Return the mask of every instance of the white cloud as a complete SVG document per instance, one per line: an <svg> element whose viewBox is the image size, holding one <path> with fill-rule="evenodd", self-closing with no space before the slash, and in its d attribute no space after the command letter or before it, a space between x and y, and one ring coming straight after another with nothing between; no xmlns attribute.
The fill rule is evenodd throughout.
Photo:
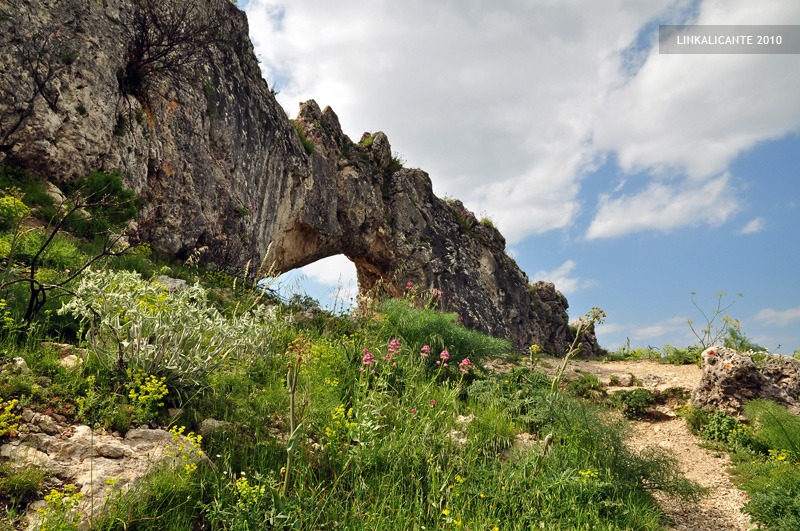
<svg viewBox="0 0 800 531"><path fill-rule="evenodd" d="M601 338L611 336L618 337L623 335L630 339L632 343L645 341L661 337L670 334L674 336L677 332L681 337L685 337L687 343L691 342L689 335L687 321L685 317L676 316L671 318L659 321L655 323L643 325L639 324L608 323L596 326L597 336Z"/></svg>
<svg viewBox="0 0 800 531"><path fill-rule="evenodd" d="M598 210L586 234L587 239L615 237L628 233L645 230L668 231L684 226L705 223L712 225L718 225L726 221L739 207L738 200L732 193L729 175L723 175L699 185L689 184L681 188L657 182L651 183L644 191L629 196L623 195L615 198L605 195L600 197Z"/></svg>
<svg viewBox="0 0 800 531"><path fill-rule="evenodd" d="M771 308L764 309L758 312L754 317L754 319L768 325L781 326L788 326L800 321L800 307L796 307L781 311L775 310Z"/></svg>
<svg viewBox="0 0 800 531"><path fill-rule="evenodd" d="M348 258L343 255L335 255L318 261L303 267L299 270L308 278L326 286L332 287L336 287L340 285L353 285L357 284L357 278L355 266Z"/></svg>
<svg viewBox="0 0 800 531"><path fill-rule="evenodd" d="M642 230L666 230L697 223L723 223L735 208L736 191L726 172L734 157L762 141L778 138L800 127L800 100L795 95L800 79L799 55L663 55L634 45L644 24L683 22L682 15L696 3L689 0L662 0L621 3L617 0L455 2L433 3L421 0L358 2L351 0L251 0L247 7L252 36L268 81L285 80L278 99L294 115L298 103L314 97L321 106L331 105L350 137L358 138L363 131L385 130L394 148L431 175L437 194L451 193L475 211L488 211L512 245L528 235L571 226L584 206L579 198L582 181L610 154L615 154L624 172L631 174L620 188L603 197L587 237L609 237ZM698 23L800 24L800 4L794 0L704 0L698 7ZM711 191L726 201L709 214L710 202L691 196ZM655 179L646 185L647 194L625 193L625 187L643 179ZM644 205L629 212L627 222L618 221L619 206ZM634 71L623 64L630 55L642 58ZM654 192L679 203L657 201Z"/></svg>
<svg viewBox="0 0 800 531"><path fill-rule="evenodd" d="M552 282L558 290L565 294L571 294L578 290L591 286L593 282L586 280L582 280L580 277L572 276L571 275L577 264L573 260L568 260L560 266L550 271L537 271L533 276L534 279Z"/></svg>
<svg viewBox="0 0 800 531"><path fill-rule="evenodd" d="M753 219L744 226L739 232L741 234L750 234L759 232L763 231L766 227L766 219L762 217L758 217Z"/></svg>

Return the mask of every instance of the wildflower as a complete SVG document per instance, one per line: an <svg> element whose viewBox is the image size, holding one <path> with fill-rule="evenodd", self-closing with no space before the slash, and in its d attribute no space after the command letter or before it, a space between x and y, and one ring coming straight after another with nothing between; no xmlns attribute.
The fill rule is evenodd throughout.
<svg viewBox="0 0 800 531"><path fill-rule="evenodd" d="M422 357L428 357L430 353L430 347L429 345L425 345L421 348L420 355Z"/></svg>
<svg viewBox="0 0 800 531"><path fill-rule="evenodd" d="M362 360L362 364L366 366L372 365L375 363L374 356L374 355L365 348L362 352L363 355Z"/></svg>
<svg viewBox="0 0 800 531"><path fill-rule="evenodd" d="M459 371L465 374L467 374L472 367L471 362L469 358L465 358L460 362L459 367Z"/></svg>
<svg viewBox="0 0 800 531"><path fill-rule="evenodd" d="M447 350L443 350L440 354L440 359L444 361L448 360L450 356L449 357L449 353Z"/></svg>
<svg viewBox="0 0 800 531"><path fill-rule="evenodd" d="M410 281L409 281L406 286L406 288L407 290L412 288L413 287L413 283Z"/></svg>
<svg viewBox="0 0 800 531"><path fill-rule="evenodd" d="M70 269L66 269L65 272L67 274L71 273L70 272Z"/></svg>
<svg viewBox="0 0 800 531"><path fill-rule="evenodd" d="M435 406L436 405L436 401L435 399L431 399L430 403L431 403L432 406Z"/></svg>
<svg viewBox="0 0 800 531"><path fill-rule="evenodd" d="M414 415L415 414L419 411L415 408L412 408L411 411Z"/></svg>
<svg viewBox="0 0 800 531"><path fill-rule="evenodd" d="M442 512L442 514L446 516L449 515L450 511L448 509L444 509Z"/></svg>

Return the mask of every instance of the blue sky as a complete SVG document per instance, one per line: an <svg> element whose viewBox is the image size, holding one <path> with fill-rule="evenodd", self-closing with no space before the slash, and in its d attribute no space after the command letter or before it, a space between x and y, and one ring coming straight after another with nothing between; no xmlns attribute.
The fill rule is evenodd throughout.
<svg viewBox="0 0 800 531"><path fill-rule="evenodd" d="M716 308L715 292L727 291L726 303L743 294L728 311L751 339L772 350L789 353L800 347L800 243L800 92L800 55L658 55L657 24L800 24L800 4L795 0L607 0L455 2L406 1L252 0L238 3L248 14L251 34L265 79L281 91L277 97L290 116L296 115L299 102L311 99L335 109L346 133L357 140L363 132L384 131L408 165L429 172L436 194L456 196L475 212L492 218L507 238L509 251L533 280L551 280L567 296L573 318L599 305L609 316L597 333L602 346L613 349L630 340L633 346L687 345L695 342L686 320L704 323L689 294L708 312ZM330 305L329 294L342 285L345 299L355 296L355 267L342 257L332 257L292 273L294 287Z"/></svg>

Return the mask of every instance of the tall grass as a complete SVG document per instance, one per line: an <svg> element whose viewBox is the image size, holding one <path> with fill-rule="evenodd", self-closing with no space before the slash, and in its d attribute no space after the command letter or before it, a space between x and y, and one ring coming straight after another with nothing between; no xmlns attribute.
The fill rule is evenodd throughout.
<svg viewBox="0 0 800 531"><path fill-rule="evenodd" d="M443 350L448 350L456 362L468 357L473 363L479 363L488 357L497 356L511 352L510 342L486 335L458 324L459 317L456 313L442 312L415 307L408 299L395 298L385 301L379 309L386 317L390 326L389 330L405 340L412 350L418 350L425 345L429 345L434 355L428 363L435 364L436 355Z"/></svg>
<svg viewBox="0 0 800 531"><path fill-rule="evenodd" d="M94 515L93 528L106 530L183 529L238 530L286 526L304 529L544 529L658 530L663 520L650 495L655 489L691 500L701 491L679 474L672 458L657 450L636 452L627 445L626 425L606 422L597 407L551 389L551 382L543 373L523 368L499 376L457 366L466 357L474 362L509 351L508 343L463 328L454 315L414 307L405 300L387 301L380 307L381 318L364 322L334 317L320 326L297 323L279 311L260 322L258 341L237 342L237 352L214 364L194 389L166 378L170 389L165 404L181 402L184 410L169 420L163 407L154 418L198 432L205 419L215 419L217 428L205 434L202 444L206 457L196 471L161 467L127 494L111 497L103 515ZM71 413L104 426L115 426L114 411L127 411L129 424L136 405L124 390L124 376L113 363L96 361L115 333L95 327L99 349L80 372L65 372L54 355L30 348L25 355L33 371L0 385L0 399L29 396L30 405L41 410L56 403L87 404L89 393L104 397L95 410ZM86 278L113 280L95 309L97 316L134 322L136 310L149 320L157 310L185 320L184 326L215 334L219 326L235 327L242 314L214 314L214 320L191 321L210 304L199 287L179 304L196 307L191 311L176 307L178 297L155 290L152 297L135 289L151 289L139 278L123 291L134 299L117 307L112 304L122 276L100 273ZM286 474L289 400L286 390L287 363L301 359L296 396L297 420L302 426L285 497L277 489ZM159 334L176 334L175 327L151 327L120 347L164 344ZM47 375L52 384L30 399L37 378ZM180 348L174 354L188 359L197 354ZM452 353L448 360L438 357L442 349ZM113 326L120 340L122 325Z"/></svg>

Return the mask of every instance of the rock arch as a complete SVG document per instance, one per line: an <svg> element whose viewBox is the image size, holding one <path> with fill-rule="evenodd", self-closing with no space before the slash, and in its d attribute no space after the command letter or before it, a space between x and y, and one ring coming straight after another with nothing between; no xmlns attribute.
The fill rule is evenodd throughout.
<svg viewBox="0 0 800 531"><path fill-rule="evenodd" d="M74 62L57 70L47 89L57 104L46 106L41 99L9 98L0 102L0 130L22 115L25 125L4 132L0 160L37 171L57 182L69 181L94 169L124 171L127 185L146 197L149 205L138 220L137 235L157 248L180 257L204 246L213 260L229 267L260 262L265 255L283 272L341 252L356 264L360 292L366 293L380 281L443 291L445 307L462 315L465 325L512 340L520 349L535 343L554 354L563 353L572 341L565 298L550 283L532 283L505 252L505 239L495 228L481 224L459 201L444 201L433 194L429 176L421 170L400 168L393 164L389 141L383 133L368 135L360 142L352 142L342 131L336 114L327 107L323 112L313 100L302 104L295 124L306 138L305 146L263 78L250 41L246 16L227 0L210 0L199 7L199 15L219 21L219 31L226 39L208 46L186 79L154 72L147 105L121 92L116 73L125 67L129 43L119 37L119 27L130 27L139 3L120 0L63 0L54 5L36 0L22 3L7 26L15 31L0 32L0 94L29 96L34 89L18 42L62 27L64 40L82 50Z"/></svg>

